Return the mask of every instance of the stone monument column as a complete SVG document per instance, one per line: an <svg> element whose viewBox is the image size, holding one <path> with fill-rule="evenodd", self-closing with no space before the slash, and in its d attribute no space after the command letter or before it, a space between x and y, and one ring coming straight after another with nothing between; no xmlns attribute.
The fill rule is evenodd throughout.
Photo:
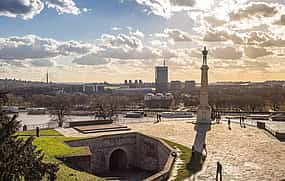
<svg viewBox="0 0 285 181"><path fill-rule="evenodd" d="M197 118L195 127L196 135L194 143L194 148L196 152L202 153L203 149L203 145L205 144L206 136L206 132L210 130L211 122L211 108L208 103L208 70L209 68L207 64L207 56L208 52L205 46L203 52L202 50L203 58L203 63L201 67L201 78L200 99L200 104L197 111Z"/></svg>

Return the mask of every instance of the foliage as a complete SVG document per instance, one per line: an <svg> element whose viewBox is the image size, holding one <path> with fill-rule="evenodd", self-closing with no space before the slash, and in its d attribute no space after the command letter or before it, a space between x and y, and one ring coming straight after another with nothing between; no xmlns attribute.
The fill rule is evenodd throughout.
<svg viewBox="0 0 285 181"><path fill-rule="evenodd" d="M59 164L59 169L57 173L57 180L64 181L89 181L104 180L93 175L88 173L75 170L67 166L62 162L55 158L58 157L70 155L78 155L85 154L89 152L89 149L86 147L69 147L68 145L64 144L64 141L71 140L80 139L82 138L71 137L67 137L63 136L59 133L56 131L52 129L49 129L45 130L41 130L40 133L41 136L34 139L33 144L43 151L45 153L44 158L45 161L54 163ZM19 135L35 135L35 131L23 131L16 133Z"/></svg>
<svg viewBox="0 0 285 181"><path fill-rule="evenodd" d="M71 105L69 99L68 95L58 95L53 99L52 100L51 105L52 107L50 113L53 118L52 119L53 121L57 121L59 127L62 127L64 122L65 122L66 118L65 114L69 113Z"/></svg>
<svg viewBox="0 0 285 181"><path fill-rule="evenodd" d="M221 108L225 108L233 110L237 110L241 109L245 111L249 111L253 112L258 111L270 111L274 110L276 111L282 109L282 102L284 105L285 99L285 95L284 88L278 86L257 88L251 87L245 87L239 86L241 87L230 87L226 88L218 87L209 87L209 104L217 108L217 109Z"/></svg>
<svg viewBox="0 0 285 181"><path fill-rule="evenodd" d="M43 177L45 177L49 180L55 180L58 167L56 164L49 163L45 163L43 160L44 155L41 150L37 150L39 149L31 143L34 141L34 137L29 137L25 140L15 135L20 125L20 122L16 120L17 116L10 117L0 110L0 180L10 181L15 180L20 180L33 181L42 180ZM5 103L6 100L2 99L0 100L4 100L2 103Z"/></svg>

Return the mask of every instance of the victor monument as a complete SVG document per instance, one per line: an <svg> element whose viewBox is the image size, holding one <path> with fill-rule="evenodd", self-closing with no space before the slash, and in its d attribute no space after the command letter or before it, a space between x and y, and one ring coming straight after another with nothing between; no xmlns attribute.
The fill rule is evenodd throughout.
<svg viewBox="0 0 285 181"><path fill-rule="evenodd" d="M207 56L208 52L206 48L205 46L203 52L202 50L203 58L203 63L201 67L201 78L200 99L200 104L197 111L197 119L195 127L196 133L197 131L194 143L194 148L196 152L202 153L203 149L203 145L205 144L206 136L206 132L210 130L211 122L211 108L208 103L208 70L209 68L207 64Z"/></svg>

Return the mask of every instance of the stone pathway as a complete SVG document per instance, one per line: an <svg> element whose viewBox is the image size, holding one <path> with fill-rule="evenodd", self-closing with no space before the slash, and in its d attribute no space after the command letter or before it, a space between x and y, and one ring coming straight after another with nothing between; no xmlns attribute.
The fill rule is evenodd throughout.
<svg viewBox="0 0 285 181"><path fill-rule="evenodd" d="M223 167L223 180L229 181L233 180L250 181L271 180L278 181L285 178L285 142L280 142L263 130L252 127L242 128L237 124L231 124L232 130L228 129L226 124L219 124L217 125L213 125L207 136L207 144L208 156L203 166L202 171L197 174L194 181L203 180L215 180L216 162L219 160ZM178 122L172 121L170 122L162 122L158 124L147 123L137 124L130 124L128 125L132 130L139 131L146 134L164 138L190 147L192 146L195 134L193 124L184 122Z"/></svg>
<svg viewBox="0 0 285 181"><path fill-rule="evenodd" d="M239 124L231 124L231 130L228 129L227 124L217 124L212 126L211 129L207 134L206 140L207 146L208 156L203 166L203 168L195 177L195 181L202 180L215 180L216 168L216 162L219 161L223 167L223 180L228 181L278 181L285 178L285 142L281 142L265 131L248 125L246 128L240 128ZM145 123L127 124L128 127L132 129L132 131L138 131L148 135L164 138L181 144L191 148L194 141L194 137L196 133L194 130L194 124L183 121L169 121L156 124L150 123ZM66 129L60 128L57 130L66 136L84 137L87 136L97 136L107 134L117 134L121 132L113 132L101 134L81 134L71 128Z"/></svg>
<svg viewBox="0 0 285 181"><path fill-rule="evenodd" d="M175 147L177 155L177 156L174 163L173 168L171 172L170 178L167 180L171 181L175 180L176 176L177 178L178 170L182 167L183 161L180 157L181 153L181 150L179 148Z"/></svg>

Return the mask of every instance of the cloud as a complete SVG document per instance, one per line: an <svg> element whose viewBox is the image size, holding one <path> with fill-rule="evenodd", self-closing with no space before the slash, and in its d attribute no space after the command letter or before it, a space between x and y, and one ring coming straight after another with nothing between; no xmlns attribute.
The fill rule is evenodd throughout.
<svg viewBox="0 0 285 181"><path fill-rule="evenodd" d="M8 60L12 59L16 59L20 60L25 59L31 59L46 58L55 57L61 55L65 56L75 54L83 54L88 52L93 49L92 45L87 44L74 41L61 42L53 39L43 38L33 35L29 35L21 37L16 36L7 38L0 38L0 59L4 59Z"/></svg>
<svg viewBox="0 0 285 181"><path fill-rule="evenodd" d="M172 39L172 40L177 42L182 41L192 41L190 34L188 34L188 33L178 29L172 29L168 28L164 30L164 32L168 37L168 38Z"/></svg>
<svg viewBox="0 0 285 181"><path fill-rule="evenodd" d="M177 57L178 55L177 51L169 49L170 48L164 48L166 49L162 49L160 54L162 54L160 55L164 58L168 58Z"/></svg>
<svg viewBox="0 0 285 181"><path fill-rule="evenodd" d="M159 40L152 40L151 42L150 40L150 44L154 47L157 47L162 48L160 47L166 48L167 46L167 42Z"/></svg>
<svg viewBox="0 0 285 181"><path fill-rule="evenodd" d="M210 56L213 56L214 58L221 59L239 59L241 58L243 54L242 51L236 48L232 47L221 47L217 48L214 48L214 49L210 51Z"/></svg>
<svg viewBox="0 0 285 181"><path fill-rule="evenodd" d="M247 40L247 44L254 44L256 45L266 41L272 38L268 35L269 34L264 32L258 31L253 31L249 33L248 32Z"/></svg>
<svg viewBox="0 0 285 181"><path fill-rule="evenodd" d="M100 40L101 42L96 53L98 57L118 59L155 59L165 57L172 57L177 56L176 52L172 50L164 48L159 46L162 45L160 41L158 42L153 42L155 43L159 43L157 47L146 46L140 38L144 38L141 36L135 36L134 33L136 34L141 31L135 31L137 32L130 31L129 34L122 34L116 35L104 34L102 35Z"/></svg>
<svg viewBox="0 0 285 181"><path fill-rule="evenodd" d="M234 43L238 44L242 44L243 42L244 41L242 36L234 32L230 32L225 30L221 30L209 29L205 32L203 39L205 41L229 41L229 40L233 42Z"/></svg>
<svg viewBox="0 0 285 181"><path fill-rule="evenodd" d="M270 66L267 62L255 61L249 60L245 60L244 63L243 67L244 71L246 68L246 70L259 71L265 72L269 71L266 69L271 67Z"/></svg>
<svg viewBox="0 0 285 181"><path fill-rule="evenodd" d="M19 66L27 61L31 66L42 67L46 67L54 65L48 58L54 58L55 61L61 60L63 64L69 64L71 58L73 63L84 65L96 65L109 63L111 58L120 60L130 60L155 59L165 57L174 57L178 56L176 51L169 49L165 49L165 47L153 47L144 45L141 39L139 39L140 35L135 36L135 34L140 34L138 30L129 34L130 35L123 34L115 35L103 34L96 44L91 44L73 40L69 41L59 41L54 39L41 37L34 35L16 36L5 38L0 38L0 60L5 63L11 64L15 66Z"/></svg>
<svg viewBox="0 0 285 181"><path fill-rule="evenodd" d="M205 33L203 39L205 41L213 42L226 41L231 41L235 44L252 45L257 45L263 47L285 47L285 39L279 36L277 36L272 32L254 31L250 31L247 33L239 33L222 29L223 30L212 29L208 29Z"/></svg>
<svg viewBox="0 0 285 181"><path fill-rule="evenodd" d="M31 19L35 16L41 13L42 10L44 9L45 5L49 8L54 8L60 14L64 14L64 13L77 15L81 13L80 9L78 8L73 0L1 0L0 3L0 16L4 16L16 18L16 17L20 17L23 19L28 20L26 19Z"/></svg>
<svg viewBox="0 0 285 181"><path fill-rule="evenodd" d="M283 14L279 17L281 18L274 23L280 25L285 25L285 14Z"/></svg>
<svg viewBox="0 0 285 181"><path fill-rule="evenodd" d="M255 17L256 18L271 17L277 14L278 12L278 8L276 4L270 4L263 2L254 2L247 4L248 5L237 7L239 8L229 14L231 20L238 21L239 21L243 19L250 19Z"/></svg>
<svg viewBox="0 0 285 181"><path fill-rule="evenodd" d="M84 8L81 10L84 12L88 12L92 11L92 9Z"/></svg>
<svg viewBox="0 0 285 181"><path fill-rule="evenodd" d="M204 19L208 24L215 26L221 26L227 23L225 20L219 19L217 17L213 16L205 16Z"/></svg>
<svg viewBox="0 0 285 181"><path fill-rule="evenodd" d="M64 13L77 15L81 13L80 9L78 8L73 0L43 0L41 1L45 2L48 8L52 8L56 9L56 11L60 14L64 14Z"/></svg>
<svg viewBox="0 0 285 181"><path fill-rule="evenodd" d="M246 40L246 44L253 45L257 45L263 47L285 47L285 39L284 39L281 37L274 35L274 33L270 32L253 31L253 32L248 33Z"/></svg>
<svg viewBox="0 0 285 181"><path fill-rule="evenodd" d="M120 47L107 47L104 49L102 49L97 52L97 55L101 57L107 58L124 59L153 59L161 57L158 51L155 50L149 47L146 47L138 49L132 48L133 49L128 49Z"/></svg>
<svg viewBox="0 0 285 181"><path fill-rule="evenodd" d="M12 66L19 67L26 67L26 65L22 62L18 60L1 60L0 62L2 62Z"/></svg>
<svg viewBox="0 0 285 181"><path fill-rule="evenodd" d="M186 54L192 57L198 58L202 58L202 55L201 50L195 49L190 49L192 50L188 49L190 50L186 49L185 52Z"/></svg>
<svg viewBox="0 0 285 181"><path fill-rule="evenodd" d="M112 30L115 31L119 31L123 29L119 27L118 27L113 27Z"/></svg>
<svg viewBox="0 0 285 181"><path fill-rule="evenodd" d="M250 58L254 58L252 59L256 58L261 57L268 55L270 55L274 54L270 51L268 51L264 48L254 47L248 46L250 47L245 47L244 50L245 55L249 57Z"/></svg>
<svg viewBox="0 0 285 181"><path fill-rule="evenodd" d="M142 42L138 37L134 36L132 36L124 34L120 34L116 36L114 35L107 34L103 34L101 37L102 42L107 46L118 47L136 48L142 47Z"/></svg>
<svg viewBox="0 0 285 181"><path fill-rule="evenodd" d="M94 45L81 42L72 40L71 41L61 42L59 42L59 45L57 49L60 53L64 55L68 55L73 53L78 54L84 54L88 52L92 49L96 49L96 46Z"/></svg>
<svg viewBox="0 0 285 181"><path fill-rule="evenodd" d="M271 39L266 41L260 44L260 46L267 47L285 47L285 40L280 38L273 39L273 38Z"/></svg>
<svg viewBox="0 0 285 181"><path fill-rule="evenodd" d="M19 16L20 17L24 19L30 19L34 17L34 16L38 14L42 11L44 7L44 3L40 0L29 1L27 0L1 0L0 3L0 16L14 17L14 18Z"/></svg>
<svg viewBox="0 0 285 181"><path fill-rule="evenodd" d="M33 60L29 63L32 63L30 64L36 67L50 67L54 65L55 64L51 61L47 59L40 59L38 60Z"/></svg>
<svg viewBox="0 0 285 181"><path fill-rule="evenodd" d="M82 65L100 65L109 63L110 61L105 58L101 57L98 57L98 55L94 53L90 53L90 54L79 57L74 59L72 62L75 63Z"/></svg>
<svg viewBox="0 0 285 181"><path fill-rule="evenodd" d="M133 31L129 32L131 33L129 34L140 38L144 38L144 33L140 32L142 31L137 30L133 32Z"/></svg>
<svg viewBox="0 0 285 181"><path fill-rule="evenodd" d="M170 18L174 12L178 12L184 10L188 10L195 5L195 0L136 0L137 3L146 7L148 8L144 10L150 14L152 14L151 13L156 15L161 16L165 18Z"/></svg>

